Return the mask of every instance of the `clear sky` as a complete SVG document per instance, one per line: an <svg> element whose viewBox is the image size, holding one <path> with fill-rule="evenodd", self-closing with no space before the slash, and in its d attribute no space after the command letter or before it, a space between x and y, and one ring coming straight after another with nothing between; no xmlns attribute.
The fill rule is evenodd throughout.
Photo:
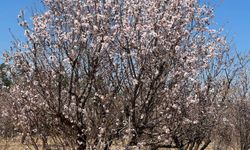
<svg viewBox="0 0 250 150"><path fill-rule="evenodd" d="M215 22L221 26L223 26L226 33L228 33L230 39L231 38L232 38L235 45L238 50L242 52L250 50L250 0L215 0L217 1L217 5L215 8Z"/></svg>
<svg viewBox="0 0 250 150"><path fill-rule="evenodd" d="M250 0L216 0L214 3L216 4L215 13L215 22L217 22L218 26L224 26L225 32L229 35L229 39L233 39L234 43L238 50L242 52L246 51L250 49ZM37 8L41 5L40 0L2 0L0 7L0 55L6 48L7 50L10 46L12 38L9 29L11 29L11 32L18 38L23 38L23 33L22 29L18 26L17 21L17 17L21 9L26 12L30 12L34 7Z"/></svg>
<svg viewBox="0 0 250 150"><path fill-rule="evenodd" d="M2 54L3 50L5 50L9 48L11 44L12 39L13 39L9 30L18 38L20 38L24 37L23 31L20 26L19 26L17 21L17 17L20 11L21 10L22 10L29 15L32 11L33 8L39 8L39 5L41 5L40 0L1 0L0 7L0 55Z"/></svg>

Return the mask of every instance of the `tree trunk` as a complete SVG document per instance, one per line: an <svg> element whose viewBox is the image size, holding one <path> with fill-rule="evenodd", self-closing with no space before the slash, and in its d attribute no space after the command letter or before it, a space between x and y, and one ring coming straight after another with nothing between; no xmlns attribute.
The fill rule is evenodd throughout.
<svg viewBox="0 0 250 150"><path fill-rule="evenodd" d="M189 145L189 150L193 150L194 146L195 146L195 142L192 142L190 146Z"/></svg>
<svg viewBox="0 0 250 150"><path fill-rule="evenodd" d="M241 150L248 150L249 148L248 144L245 144L241 145Z"/></svg>
<svg viewBox="0 0 250 150"><path fill-rule="evenodd" d="M28 133L24 132L21 137L21 143L24 144L25 144L26 136L27 138L27 134Z"/></svg>
<svg viewBox="0 0 250 150"><path fill-rule="evenodd" d="M45 150L50 150L48 143L48 139L46 135L43 134L41 138L42 138L42 149Z"/></svg>
<svg viewBox="0 0 250 150"><path fill-rule="evenodd" d="M31 142L35 150L39 150L38 146L36 142L32 136L30 136Z"/></svg>
<svg viewBox="0 0 250 150"><path fill-rule="evenodd" d="M184 146L181 140L179 140L177 136L173 135L175 136L172 136L173 139L176 146L178 150L184 150Z"/></svg>
<svg viewBox="0 0 250 150"><path fill-rule="evenodd" d="M132 146L137 145L138 142L137 139L138 138L136 134L133 134L133 136L129 143L129 146Z"/></svg>
<svg viewBox="0 0 250 150"><path fill-rule="evenodd" d="M77 150L86 150L87 148L87 137L82 131L78 131L77 142Z"/></svg>
<svg viewBox="0 0 250 150"><path fill-rule="evenodd" d="M112 145L112 140L108 140L110 141L107 141L105 145L104 150L109 150L111 145Z"/></svg>
<svg viewBox="0 0 250 150"><path fill-rule="evenodd" d="M209 139L207 140L206 140L204 144L201 148L200 150L205 150L211 142L211 140Z"/></svg>
<svg viewBox="0 0 250 150"><path fill-rule="evenodd" d="M201 141L197 141L195 145L194 150L198 150L201 143Z"/></svg>

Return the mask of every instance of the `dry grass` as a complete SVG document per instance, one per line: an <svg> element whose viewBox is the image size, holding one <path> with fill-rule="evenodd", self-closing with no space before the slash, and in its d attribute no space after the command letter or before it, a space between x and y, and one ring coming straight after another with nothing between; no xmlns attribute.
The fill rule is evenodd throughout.
<svg viewBox="0 0 250 150"><path fill-rule="evenodd" d="M30 149L26 147L20 143L20 139L18 142L18 139L13 138L11 139L0 139L0 149L3 150L23 150Z"/></svg>
<svg viewBox="0 0 250 150"><path fill-rule="evenodd" d="M21 144L20 139L20 137L15 137L17 138L0 139L0 150L34 150L34 147L30 144ZM61 148L54 144L53 145L50 139L49 142L49 146L51 149L52 150L58 150L63 149ZM38 145L39 149L42 149L42 146L41 141L38 141Z"/></svg>
<svg viewBox="0 0 250 150"><path fill-rule="evenodd" d="M31 146L33 145L24 145L20 143L20 139L18 136L17 138L5 139L0 139L0 150L33 150L35 149ZM111 150L123 150L125 149L120 147L121 143L119 142L117 143L114 144L116 145L112 145ZM57 150L60 149L59 150L62 148L58 148L56 145L53 145L49 142L51 150ZM212 144L214 143L210 144L208 148L205 150L213 150L214 148L214 144ZM160 149L163 150L176 150L174 149ZM38 144L40 150L41 148L42 150L42 147L40 143L39 146ZM230 148L228 149L232 150L234 149ZM136 150L138 149L133 149ZM236 150L235 148L234 150Z"/></svg>

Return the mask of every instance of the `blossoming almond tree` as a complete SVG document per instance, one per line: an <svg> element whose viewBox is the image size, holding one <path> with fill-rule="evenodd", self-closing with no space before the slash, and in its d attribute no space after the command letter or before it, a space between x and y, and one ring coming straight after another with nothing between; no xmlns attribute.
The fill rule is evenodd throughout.
<svg viewBox="0 0 250 150"><path fill-rule="evenodd" d="M221 53L227 48L224 38L217 31L209 29L210 21L213 16L212 9L207 6L203 6L196 0L106 0L43 0L46 10L43 14L35 14L32 19L32 26L26 22L23 15L19 15L20 25L24 28L27 42L18 42L13 45L14 54L5 54L6 59L12 66L13 78L13 85L11 91L11 97L13 101L13 109L16 113L15 119L25 132L36 132L40 134L55 131L62 136L67 136L76 140L77 149L95 148L100 149L108 149L114 140L121 140L125 138L127 146L140 145L154 148L167 147L183 148L183 140L179 138L180 131L198 123L197 117L192 115L192 110L198 109L199 105L194 105L202 100L196 94L203 86L196 86L200 81L199 74L203 69L208 68L212 59L219 58ZM48 118L41 122L38 118ZM38 125L33 125L36 121Z"/></svg>

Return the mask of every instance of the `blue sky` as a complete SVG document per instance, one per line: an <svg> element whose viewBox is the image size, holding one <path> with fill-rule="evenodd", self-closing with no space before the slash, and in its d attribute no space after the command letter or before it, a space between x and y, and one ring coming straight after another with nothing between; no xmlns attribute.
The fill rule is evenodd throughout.
<svg viewBox="0 0 250 150"><path fill-rule="evenodd" d="M219 26L223 26L225 31L229 37L229 38L233 39L234 44L238 50L238 51L245 52L249 50L250 50L250 4L250 0L221 0L217 0L217 3L215 9L215 21Z"/></svg>
<svg viewBox="0 0 250 150"><path fill-rule="evenodd" d="M233 39L235 45L238 50L242 52L246 51L250 49L250 10L249 8L250 4L250 0L216 0L215 2L215 21L218 26L223 26L225 30L225 34L229 35L229 39ZM5 50L10 47L12 38L9 29L11 29L11 32L18 38L23 38L23 33L22 29L18 26L17 21L17 16L22 8L26 13L31 12L32 8L37 8L41 5L40 0L2 0L0 7L0 54Z"/></svg>
<svg viewBox="0 0 250 150"><path fill-rule="evenodd" d="M20 10L24 10L25 13L29 14L31 13L33 8L38 8L39 5L41 5L40 0L2 0L0 4L1 4L0 7L0 56L2 52L10 47L12 39L13 39L9 30L10 29L13 34L18 38L20 38L24 37L23 35L23 31L19 26L17 21L17 17L20 11Z"/></svg>

